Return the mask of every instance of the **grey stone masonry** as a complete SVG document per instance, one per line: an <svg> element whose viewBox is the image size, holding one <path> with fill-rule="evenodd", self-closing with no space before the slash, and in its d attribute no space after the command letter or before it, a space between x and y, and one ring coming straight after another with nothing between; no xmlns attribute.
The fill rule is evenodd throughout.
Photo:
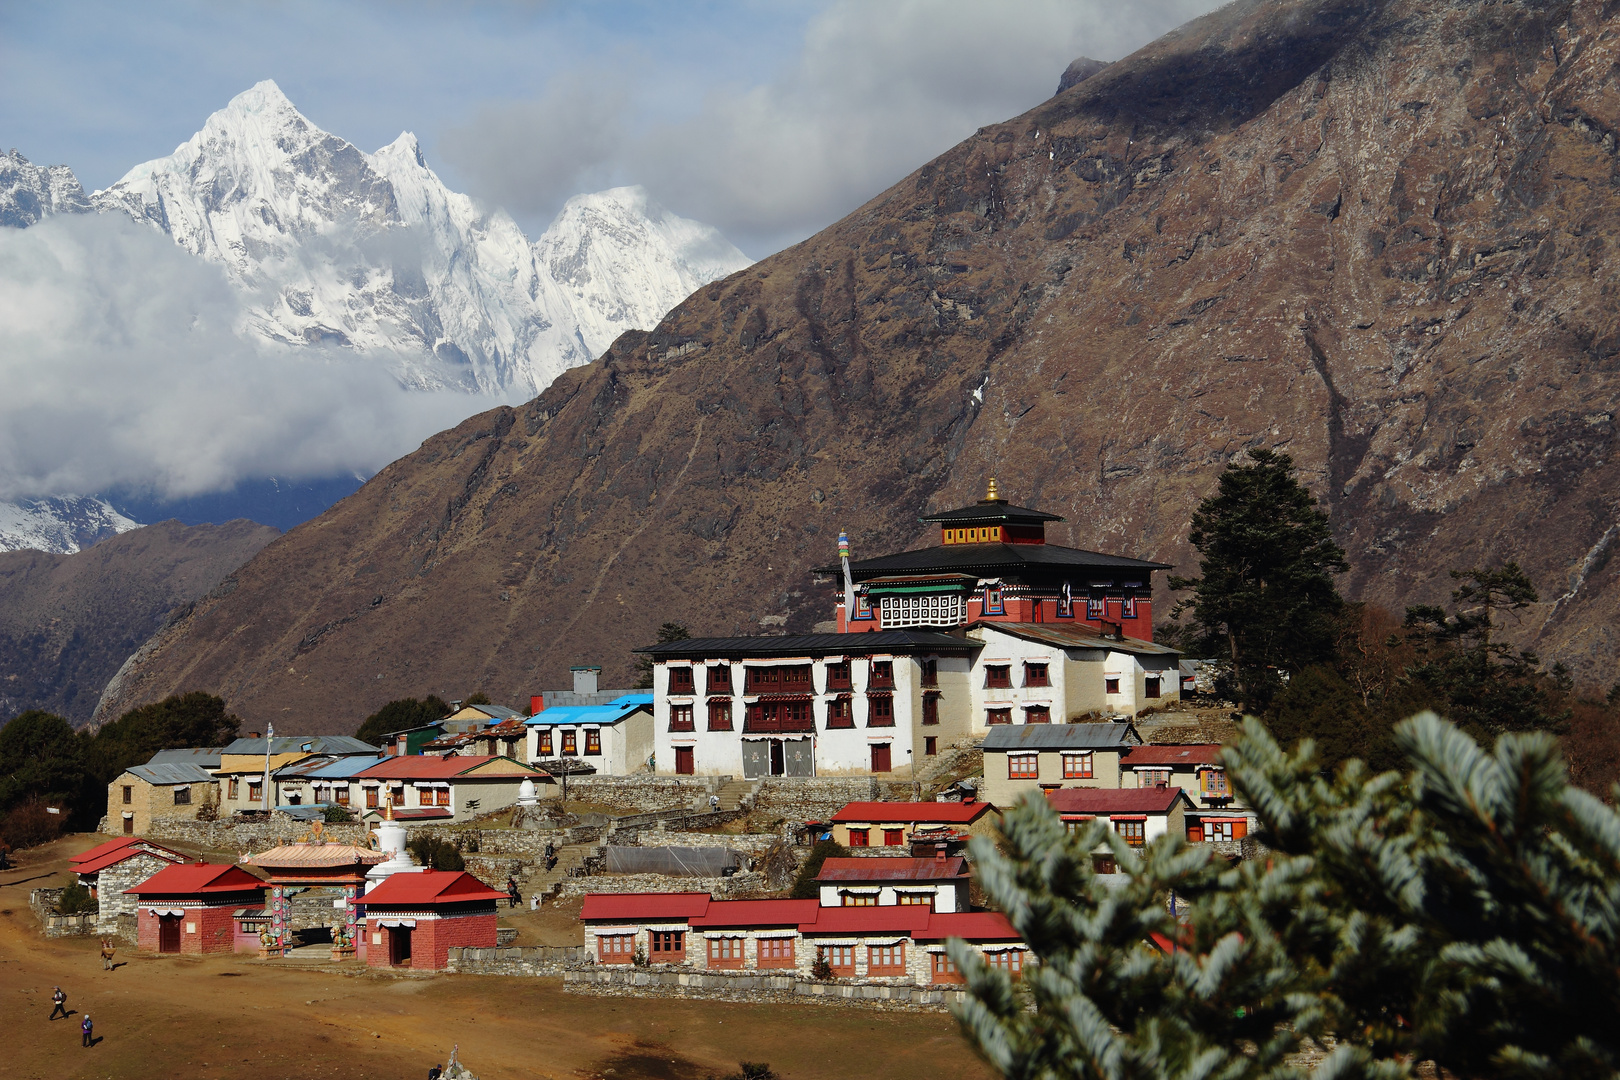
<svg viewBox="0 0 1620 1080"><path fill-rule="evenodd" d="M570 900L591 893L707 892L716 899L725 899L755 894L767 890L768 884L763 873L745 872L731 877L676 877L658 874L598 875L565 881L557 888L558 901Z"/></svg>
<svg viewBox="0 0 1620 1080"><path fill-rule="evenodd" d="M966 999L962 990L904 985L880 985L810 979L790 973L727 972L598 967L563 971L564 991L604 996L675 997L738 1001L762 1001L848 1005L893 1009L943 1011Z"/></svg>
<svg viewBox="0 0 1620 1080"><path fill-rule="evenodd" d="M138 900L124 891L142 883L173 862L148 853L141 852L103 869L96 876L99 915L97 919L97 932L111 934L117 933L119 914L135 914Z"/></svg>
<svg viewBox="0 0 1620 1080"><path fill-rule="evenodd" d="M732 777L661 777L648 774L635 774L628 776L602 776L570 777L568 783L568 799L599 804L608 807L613 811L633 814L707 807L708 795L718 792Z"/></svg>
<svg viewBox="0 0 1620 1080"><path fill-rule="evenodd" d="M756 814L783 818L791 822L826 820L852 801L910 800L915 792L912 782L889 782L870 777L771 777L764 779L752 805Z"/></svg>
<svg viewBox="0 0 1620 1080"><path fill-rule="evenodd" d="M450 947L448 970L462 973L512 976L555 977L588 962L583 946L560 947L508 947L486 948Z"/></svg>

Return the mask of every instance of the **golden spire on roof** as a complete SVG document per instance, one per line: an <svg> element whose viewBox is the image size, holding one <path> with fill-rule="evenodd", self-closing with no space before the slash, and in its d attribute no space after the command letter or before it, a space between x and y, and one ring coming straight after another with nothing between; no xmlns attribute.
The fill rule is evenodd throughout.
<svg viewBox="0 0 1620 1080"><path fill-rule="evenodd" d="M988 486L986 495L983 501L989 502L1000 501L997 485L995 478L991 476L988 482Z"/></svg>

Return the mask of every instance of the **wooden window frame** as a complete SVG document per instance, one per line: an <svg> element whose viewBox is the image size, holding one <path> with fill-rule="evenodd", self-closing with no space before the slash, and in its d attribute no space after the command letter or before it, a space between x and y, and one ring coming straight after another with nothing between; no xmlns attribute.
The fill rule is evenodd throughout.
<svg viewBox="0 0 1620 1080"><path fill-rule="evenodd" d="M924 756L937 756L938 751L937 746L937 736L924 736Z"/></svg>
<svg viewBox="0 0 1620 1080"><path fill-rule="evenodd" d="M239 778L232 776L228 782L228 798L233 801L239 799Z"/></svg>
<svg viewBox="0 0 1620 1080"><path fill-rule="evenodd" d="M1010 707L1004 708L986 708L986 726L1007 725L1012 724L1012 711Z"/></svg>
<svg viewBox="0 0 1620 1080"><path fill-rule="evenodd" d="M746 937L739 935L706 936L708 967L719 970L739 970L745 967L745 949Z"/></svg>
<svg viewBox="0 0 1620 1080"><path fill-rule="evenodd" d="M937 897L937 892L896 892L896 902L898 906L927 906L931 911L935 909Z"/></svg>
<svg viewBox="0 0 1620 1080"><path fill-rule="evenodd" d="M340 806L347 807L351 805L351 795L350 786L346 783L334 785L334 796L336 804Z"/></svg>
<svg viewBox="0 0 1620 1080"><path fill-rule="evenodd" d="M878 907L879 895L877 891L863 891L859 892L848 890L844 890L839 893L841 907Z"/></svg>
<svg viewBox="0 0 1620 1080"><path fill-rule="evenodd" d="M1173 770L1168 767L1137 768L1138 787L1143 788L1156 787L1162 785L1169 788L1173 782Z"/></svg>
<svg viewBox="0 0 1620 1080"><path fill-rule="evenodd" d="M962 984L966 982L965 977L946 952L932 952L931 957L931 982L935 984Z"/></svg>
<svg viewBox="0 0 1620 1080"><path fill-rule="evenodd" d="M685 942L686 932L681 930L648 931L649 943L649 961L656 963L679 963L685 960Z"/></svg>
<svg viewBox="0 0 1620 1080"><path fill-rule="evenodd" d="M1118 676L1105 676L1105 694L1121 694L1122 677Z"/></svg>
<svg viewBox="0 0 1620 1080"><path fill-rule="evenodd" d="M925 692L922 697L921 716L921 725L926 726L936 726L940 723L939 716L939 707L941 696L938 692Z"/></svg>
<svg viewBox="0 0 1620 1080"><path fill-rule="evenodd" d="M868 690L892 690L895 686L893 660L875 660L870 662L868 682Z"/></svg>
<svg viewBox="0 0 1620 1080"><path fill-rule="evenodd" d="M1161 697L1162 693L1162 676L1155 675L1144 677L1144 697L1150 699L1157 699Z"/></svg>
<svg viewBox="0 0 1620 1080"><path fill-rule="evenodd" d="M669 732L690 732L695 731L694 711L692 704L670 704Z"/></svg>
<svg viewBox="0 0 1620 1080"><path fill-rule="evenodd" d="M552 757L554 742L551 730L544 730L537 733L537 756L542 759Z"/></svg>
<svg viewBox="0 0 1620 1080"><path fill-rule="evenodd" d="M122 785L122 805L132 805L133 799L133 785Z"/></svg>
<svg viewBox="0 0 1620 1080"><path fill-rule="evenodd" d="M438 807L450 808L452 805L452 793L450 788L446 787L433 788L434 798L434 805Z"/></svg>
<svg viewBox="0 0 1620 1080"><path fill-rule="evenodd" d="M600 728L584 728L585 740L584 756L602 756L601 733Z"/></svg>
<svg viewBox="0 0 1620 1080"><path fill-rule="evenodd" d="M847 828L848 847L870 847L870 828Z"/></svg>
<svg viewBox="0 0 1620 1080"><path fill-rule="evenodd" d="M372 786L364 789L366 796L366 809L377 809L380 805L380 787Z"/></svg>
<svg viewBox="0 0 1620 1080"><path fill-rule="evenodd" d="M1024 706L1024 724L1051 724L1051 713L1050 706L1043 704L1032 704Z"/></svg>
<svg viewBox="0 0 1620 1080"><path fill-rule="evenodd" d="M1087 597L1086 619L1091 620L1100 620L1106 618L1106 596L1101 594L1092 594Z"/></svg>
<svg viewBox="0 0 1620 1080"><path fill-rule="evenodd" d="M761 969L791 969L797 966L795 938L756 938L756 968Z"/></svg>
<svg viewBox="0 0 1620 1080"><path fill-rule="evenodd" d="M883 846L888 847L905 846L905 832L904 828L892 828L884 827L883 832L884 842Z"/></svg>
<svg viewBox="0 0 1620 1080"><path fill-rule="evenodd" d="M1000 586L986 586L984 591L982 612L986 615L1004 615L1006 610L1004 589Z"/></svg>
<svg viewBox="0 0 1620 1080"><path fill-rule="evenodd" d="M1115 818L1110 821L1116 833L1131 847L1144 847L1146 842L1145 829L1146 821L1142 818Z"/></svg>
<svg viewBox="0 0 1620 1080"><path fill-rule="evenodd" d="M839 696L828 702L827 717L825 726L827 730L852 729L856 726L853 716L853 700L851 695L846 694Z"/></svg>
<svg viewBox="0 0 1620 1080"><path fill-rule="evenodd" d="M1078 753L1063 753L1062 758L1063 779L1089 779L1094 778L1094 759L1092 750Z"/></svg>
<svg viewBox="0 0 1620 1080"><path fill-rule="evenodd" d="M888 945L867 945L867 973L869 977L899 977L907 974L905 953L907 945L903 941Z"/></svg>
<svg viewBox="0 0 1620 1080"><path fill-rule="evenodd" d="M894 698L892 693L868 693L867 697L868 715L867 728L888 728L895 726Z"/></svg>
<svg viewBox="0 0 1620 1080"><path fill-rule="evenodd" d="M1012 689L1011 670L1011 664L998 664L996 665L985 665L985 679L984 688L989 689Z"/></svg>
<svg viewBox="0 0 1620 1080"><path fill-rule="evenodd" d="M817 947L817 959L826 964L835 977L854 977L856 973L855 945L825 945Z"/></svg>
<svg viewBox="0 0 1620 1080"><path fill-rule="evenodd" d="M560 756L578 756L578 743L576 730L570 728L560 730L561 739ZM688 714L691 706L687 706Z"/></svg>
<svg viewBox="0 0 1620 1080"><path fill-rule="evenodd" d="M668 693L688 695L695 693L695 679L693 670L690 665L671 665L669 669Z"/></svg>
<svg viewBox="0 0 1620 1080"><path fill-rule="evenodd" d="M986 951L983 955L987 966L1008 976L1010 981L1017 982L1021 980L1024 963L1024 954L1026 950L1018 949L1008 949L1004 950Z"/></svg>
<svg viewBox="0 0 1620 1080"><path fill-rule="evenodd" d="M712 699L707 704L707 730L712 732L719 731L732 731L734 722L732 701L729 697Z"/></svg>
<svg viewBox="0 0 1620 1080"><path fill-rule="evenodd" d="M711 665L706 667L706 693L712 695L722 695L729 696L734 693L733 684L733 678L730 665Z"/></svg>
<svg viewBox="0 0 1620 1080"><path fill-rule="evenodd" d="M1130 590L1126 590L1121 600L1121 617L1129 619L1137 617L1136 612L1137 598L1134 592Z"/></svg>
<svg viewBox="0 0 1620 1080"><path fill-rule="evenodd" d="M1023 665L1024 669L1024 686L1029 687L1048 687L1052 685L1050 677L1050 662L1037 662L1025 661Z"/></svg>
<svg viewBox="0 0 1620 1080"><path fill-rule="evenodd" d="M830 663L826 665L826 687L828 692L852 689L852 682L851 661L846 660L836 663Z"/></svg>
<svg viewBox="0 0 1620 1080"><path fill-rule="evenodd" d="M921 669L920 684L924 687L938 687L938 660L934 658L928 658L921 661Z"/></svg>
<svg viewBox="0 0 1620 1080"><path fill-rule="evenodd" d="M189 784L175 786L173 790L173 805L190 805L191 801L191 789Z"/></svg>
<svg viewBox="0 0 1620 1080"><path fill-rule="evenodd" d="M598 962L603 964L626 965L634 963L636 934L632 933L598 935L596 939L598 950Z"/></svg>
<svg viewBox="0 0 1620 1080"><path fill-rule="evenodd" d="M1039 753L1007 753L1007 771L1009 780L1039 780Z"/></svg>
<svg viewBox="0 0 1620 1080"><path fill-rule="evenodd" d="M264 798L264 789L262 781L249 781L248 786L248 802L261 802Z"/></svg>

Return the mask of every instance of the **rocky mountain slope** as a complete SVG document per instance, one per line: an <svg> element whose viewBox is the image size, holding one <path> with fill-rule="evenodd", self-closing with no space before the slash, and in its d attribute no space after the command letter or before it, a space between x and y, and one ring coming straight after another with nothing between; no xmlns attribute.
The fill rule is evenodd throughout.
<svg viewBox="0 0 1620 1080"><path fill-rule="evenodd" d="M91 209L81 184L66 165L35 166L13 148L6 155L0 155L0 227L27 227L54 213L83 213Z"/></svg>
<svg viewBox="0 0 1620 1080"><path fill-rule="evenodd" d="M81 724L89 720L101 692L127 657L157 629L171 609L201 597L280 534L276 530L244 521L189 528L170 521L127 532L73 555L21 550L0 554L0 723L29 708L44 708Z"/></svg>
<svg viewBox="0 0 1620 1080"><path fill-rule="evenodd" d="M623 188L575 198L533 246L510 216L448 189L427 165L415 136L408 132L372 155L314 125L268 80L234 97L170 156L143 163L88 201L100 212L123 212L171 235L181 247L224 266L234 282L257 296L249 330L275 342L333 344L389 356L406 385L532 395L561 372L597 356L625 328L648 328L694 289L748 264L747 258L713 229L652 206L641 189Z"/></svg>
<svg viewBox="0 0 1620 1080"><path fill-rule="evenodd" d="M847 527L859 555L924 543L918 514L975 499L992 472L1015 501L1065 514L1052 539L1194 567L1187 519L1229 457L1252 445L1285 446L1328 507L1354 567L1349 592L1393 607L1443 598L1449 569L1517 557L1544 593L1518 635L1596 684L1612 683L1620 596L1620 478L1614 452L1620 337L1616 316L1620 17L1601 3L1487 3L1474 0L1240 0L1161 39L1013 120L986 128L812 239L693 295L650 333L626 334L595 364L567 373L529 405L486 413L440 435L241 569L234 592L209 598L161 634L102 707L110 712L190 687L219 691L249 721L292 713L336 731L393 696L481 688L500 701L560 682L569 663L602 662L608 683L628 676L629 650L671 619L702 633L808 628L828 616L832 596L809 577Z"/></svg>

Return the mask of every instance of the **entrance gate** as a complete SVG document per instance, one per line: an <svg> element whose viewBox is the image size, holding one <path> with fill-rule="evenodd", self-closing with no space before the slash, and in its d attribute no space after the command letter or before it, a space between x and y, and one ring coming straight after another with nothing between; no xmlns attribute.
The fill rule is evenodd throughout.
<svg viewBox="0 0 1620 1080"><path fill-rule="evenodd" d="M814 776L813 738L806 737L797 739L746 739L742 740L743 773L745 779L756 779L767 776Z"/></svg>

